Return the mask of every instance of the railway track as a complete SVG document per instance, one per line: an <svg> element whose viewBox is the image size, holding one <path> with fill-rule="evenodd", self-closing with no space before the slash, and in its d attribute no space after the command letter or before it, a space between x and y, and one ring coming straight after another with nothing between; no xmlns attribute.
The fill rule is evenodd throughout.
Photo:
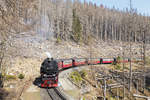
<svg viewBox="0 0 150 100"><path fill-rule="evenodd" d="M67 100L61 93L58 89L59 88L49 88L51 89L47 89L48 94L51 99L52 100Z"/></svg>

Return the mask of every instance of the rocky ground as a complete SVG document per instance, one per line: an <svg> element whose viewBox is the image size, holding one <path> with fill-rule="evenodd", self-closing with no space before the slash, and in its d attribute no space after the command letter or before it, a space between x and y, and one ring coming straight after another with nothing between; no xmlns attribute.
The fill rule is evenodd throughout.
<svg viewBox="0 0 150 100"><path fill-rule="evenodd" d="M18 36L10 40L11 42L7 52L9 56L10 62L10 67L9 65L7 69L9 71L6 73L13 75L19 75L20 73L25 75L25 77L24 81L28 81L29 80L34 81L35 78L39 76L40 65L45 58L47 57L45 53L46 52L50 52L54 59L64 58L64 59L76 57L79 58L88 57L89 59L90 55L90 50L91 52L92 57L99 57L112 58L123 55L122 54L122 50L126 51L125 52L126 57L129 57L129 43L112 42L108 42L98 41L94 40L92 44L88 45L82 44L77 44L73 42L69 41L61 41L61 43L56 43L56 39L47 40L39 36L35 35L31 34L33 35L19 36ZM142 44L132 43L132 56L133 58L137 57L141 57L141 45ZM16 83L21 81L17 79L17 81L11 82L10 81L5 84L6 87L18 88ZM150 47L148 44L147 47L147 56L150 56ZM15 85L9 85L13 83L15 83ZM125 46L124 47L124 48L121 47Z"/></svg>

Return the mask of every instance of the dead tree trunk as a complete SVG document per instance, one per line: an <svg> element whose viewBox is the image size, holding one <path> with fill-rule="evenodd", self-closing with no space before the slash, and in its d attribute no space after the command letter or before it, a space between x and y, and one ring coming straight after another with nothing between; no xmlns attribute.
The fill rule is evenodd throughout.
<svg viewBox="0 0 150 100"><path fill-rule="evenodd" d="M145 32L142 34L144 35L143 38L144 36L143 40L144 38L143 43L143 53L144 51L143 56L144 64L143 65L144 69L143 67L144 79L144 80L143 83L144 81L143 88L143 92L144 94L145 84L145 69L146 61L144 60L146 60L145 56L146 50L146 45L145 47L146 39Z"/></svg>

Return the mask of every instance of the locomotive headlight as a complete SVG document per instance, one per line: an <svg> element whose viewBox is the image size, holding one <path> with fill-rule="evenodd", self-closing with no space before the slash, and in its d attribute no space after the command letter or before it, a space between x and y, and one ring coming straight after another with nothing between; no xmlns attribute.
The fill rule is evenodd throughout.
<svg viewBox="0 0 150 100"><path fill-rule="evenodd" d="M48 75L45 74L42 76L46 77Z"/></svg>

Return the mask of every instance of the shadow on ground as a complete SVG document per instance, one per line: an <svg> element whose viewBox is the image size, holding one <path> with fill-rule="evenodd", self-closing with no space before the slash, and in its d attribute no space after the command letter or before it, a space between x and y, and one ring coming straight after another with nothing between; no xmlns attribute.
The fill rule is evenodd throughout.
<svg viewBox="0 0 150 100"><path fill-rule="evenodd" d="M35 79L33 82L34 85L40 87L41 89L41 86L42 80L40 76L36 78Z"/></svg>
<svg viewBox="0 0 150 100"><path fill-rule="evenodd" d="M0 100L4 100L8 95L9 93L5 90L0 88Z"/></svg>

